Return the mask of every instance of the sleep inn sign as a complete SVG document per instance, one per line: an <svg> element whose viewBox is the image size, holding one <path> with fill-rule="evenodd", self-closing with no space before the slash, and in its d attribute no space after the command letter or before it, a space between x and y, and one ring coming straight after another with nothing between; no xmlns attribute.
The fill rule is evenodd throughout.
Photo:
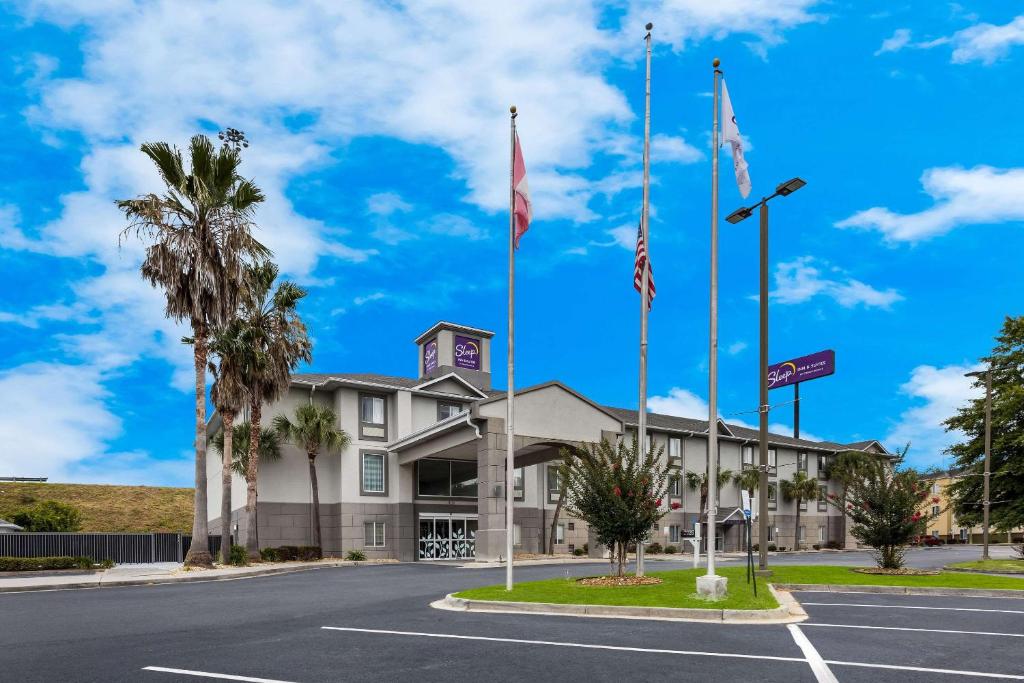
<svg viewBox="0 0 1024 683"><path fill-rule="evenodd" d="M471 559L496 560L505 553L506 392L491 387L491 331L441 321L416 338L418 370L405 378L360 371L294 375L286 395L264 407L263 425L309 401L333 407L351 442L341 453L323 453L315 461L319 483L324 552L335 557L357 549L369 557L405 560ZM514 545L523 552L537 552L546 546L560 492L556 465L561 447L634 437L637 411L601 405L554 379L516 392L516 434L511 449L516 469L514 488ZM791 548L798 533L806 544L839 539L842 526L834 511L813 504L800 514L801 530L794 529L795 507L775 494L778 481L799 468L816 478L823 491L839 490L826 476L826 463L837 451L852 448L885 453L876 442L848 445L771 435L769 460L774 468L769 489L772 543ZM310 544L312 537L308 458L299 449L285 444L280 460L260 464L258 509L259 537L262 546ZM668 512L651 539L681 547L680 539L699 521L699 494L685 488L685 473L706 471L706 421L651 413L648 422L652 440L670 462L674 474L664 504ZM756 462L756 431L724 423L720 425L722 467L737 471ZM729 551L742 547L740 493L731 483L720 492L718 546ZM568 552L587 543L593 555L602 551L588 534L586 524L561 511L553 529L556 552ZM219 526L220 458L207 459L210 523ZM237 534L245 534L245 481L235 475L232 496ZM216 413L207 426L211 438L222 426Z"/></svg>

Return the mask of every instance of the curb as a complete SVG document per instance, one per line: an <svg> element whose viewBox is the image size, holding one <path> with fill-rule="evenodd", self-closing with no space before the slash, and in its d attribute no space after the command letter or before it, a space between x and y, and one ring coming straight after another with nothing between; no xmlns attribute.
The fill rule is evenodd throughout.
<svg viewBox="0 0 1024 683"><path fill-rule="evenodd" d="M787 591L851 593L865 593L957 597L983 597L1024 599L1024 590L1012 589L974 589L929 587L866 585L804 584L775 584L776 589Z"/></svg>
<svg viewBox="0 0 1024 683"><path fill-rule="evenodd" d="M998 570L972 569L944 566L942 571L958 572L972 574L984 574L1010 576L1024 576L1024 570Z"/></svg>
<svg viewBox="0 0 1024 683"><path fill-rule="evenodd" d="M782 624L795 623L807 619L806 613L796 600L787 592L778 591L769 583L768 588L779 603L779 607L767 610L744 610L596 605L474 600L456 597L452 593L430 605L435 608L457 611L538 615L657 620L690 621L731 624Z"/></svg>
<svg viewBox="0 0 1024 683"><path fill-rule="evenodd" d="M41 584L18 586L0 586L0 593L6 593L82 589L96 589L100 588L174 584L179 583L206 582L236 580L293 573L317 569L367 565L392 564L383 562L358 562L343 560L334 562L324 562L308 565L276 567L233 574L226 574L211 576L204 576L205 572L198 572L194 574L149 578L112 580L104 581L101 575L98 580L86 582L75 582L56 584Z"/></svg>

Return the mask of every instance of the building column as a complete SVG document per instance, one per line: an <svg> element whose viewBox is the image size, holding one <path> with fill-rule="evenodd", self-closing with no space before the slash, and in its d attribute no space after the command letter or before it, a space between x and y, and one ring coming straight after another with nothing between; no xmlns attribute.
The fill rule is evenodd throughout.
<svg viewBox="0 0 1024 683"><path fill-rule="evenodd" d="M478 528L476 538L476 561L495 561L499 559L506 559L505 478L506 444L505 421L499 418L487 418L486 423L481 429L483 437L478 442L477 456L478 478Z"/></svg>

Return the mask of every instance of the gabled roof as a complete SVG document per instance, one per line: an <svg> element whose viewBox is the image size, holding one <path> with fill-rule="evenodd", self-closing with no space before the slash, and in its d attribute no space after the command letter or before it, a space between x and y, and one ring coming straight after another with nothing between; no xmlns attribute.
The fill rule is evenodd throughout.
<svg viewBox="0 0 1024 683"><path fill-rule="evenodd" d="M474 394L482 398L487 398L488 394L484 392L462 377L455 373L451 372L441 376L423 381L413 388L420 390L426 390L432 385L447 380L452 380L463 385Z"/></svg>
<svg viewBox="0 0 1024 683"><path fill-rule="evenodd" d="M558 381L550 381L520 389L514 391L516 397L536 391L551 387L558 387L599 411L622 423L621 417L614 410L595 402L568 386ZM477 405L494 402L507 399L507 391L495 391L493 390L489 392L490 397L479 402Z"/></svg>
<svg viewBox="0 0 1024 683"><path fill-rule="evenodd" d="M412 378L393 376L371 373L299 373L292 375L291 380L298 383L307 384L322 384L332 381L348 381L379 385L397 389L410 389L415 387L420 380Z"/></svg>
<svg viewBox="0 0 1024 683"><path fill-rule="evenodd" d="M494 336L494 332L478 328L463 325L446 321L439 321L415 339L414 343L418 344L434 335L442 328L448 328L458 332L464 332L473 335L489 339Z"/></svg>

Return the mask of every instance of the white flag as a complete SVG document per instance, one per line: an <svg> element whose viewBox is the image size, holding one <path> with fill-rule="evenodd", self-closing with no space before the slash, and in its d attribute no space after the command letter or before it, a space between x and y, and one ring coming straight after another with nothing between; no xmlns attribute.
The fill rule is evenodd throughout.
<svg viewBox="0 0 1024 683"><path fill-rule="evenodd" d="M722 125L723 141L730 144L733 158L736 179L741 196L746 199L751 190L751 183L748 171L748 167L743 155L743 144L731 103L724 78L722 78Z"/></svg>

